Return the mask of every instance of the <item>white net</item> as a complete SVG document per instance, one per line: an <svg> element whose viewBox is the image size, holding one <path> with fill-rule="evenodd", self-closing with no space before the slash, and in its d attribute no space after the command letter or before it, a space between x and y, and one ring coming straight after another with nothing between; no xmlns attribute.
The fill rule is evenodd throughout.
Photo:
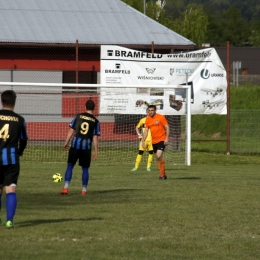
<svg viewBox="0 0 260 260"><path fill-rule="evenodd" d="M152 87L142 86L137 88L133 86L120 88L111 86L91 85L75 84L25 83L2 83L0 85L1 94L4 90L13 89L17 94L17 100L15 108L15 112L21 114L26 120L29 139L27 148L21 160L31 161L48 162L66 162L67 158L67 152L63 150L63 145L69 129L69 124L76 114L85 111L85 104L88 99L93 99L96 104L94 114L100 122L101 126L101 135L99 139L99 154L96 163L112 164L117 163L126 163L134 165L139 146L139 141L135 132L135 128L140 119L144 117L147 105L153 103L158 107L157 113L164 112L162 108L163 104L162 93L169 91L169 86L167 89L160 86L160 89ZM165 151L164 157L167 163L176 164L187 164L187 158L188 154L187 147L187 119L186 112L181 114L180 109L187 110L186 101L186 88L182 86L172 86L170 90L179 93L179 99L176 99L177 95L168 95L168 102L173 112L170 115L166 110L165 114L170 127L170 142ZM149 96L149 102L140 100L139 93L145 93L145 97ZM145 164L148 156L145 151L141 164Z"/></svg>

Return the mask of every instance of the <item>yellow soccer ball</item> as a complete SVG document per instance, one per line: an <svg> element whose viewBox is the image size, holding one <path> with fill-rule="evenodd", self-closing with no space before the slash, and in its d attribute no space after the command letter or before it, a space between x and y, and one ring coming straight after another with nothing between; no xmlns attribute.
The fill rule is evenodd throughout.
<svg viewBox="0 0 260 260"><path fill-rule="evenodd" d="M63 180L63 176L62 178L61 174L57 173L52 176L53 182L61 182Z"/></svg>

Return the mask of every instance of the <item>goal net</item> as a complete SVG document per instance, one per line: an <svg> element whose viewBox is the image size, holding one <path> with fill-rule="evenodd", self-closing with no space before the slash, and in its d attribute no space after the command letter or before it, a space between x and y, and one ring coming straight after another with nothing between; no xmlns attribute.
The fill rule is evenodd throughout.
<svg viewBox="0 0 260 260"><path fill-rule="evenodd" d="M135 160L138 153L139 141L135 128L140 119L146 116L146 109L149 104L154 104L157 108L157 113L165 115L170 127L170 136L169 144L165 149L164 157L168 164L185 164L190 165L190 101L189 86L149 86L145 85L131 86L108 86L96 84L73 84L39 83L14 83L1 82L0 85L1 94L4 90L11 89L17 93L15 111L24 117L27 125L27 130L29 138L27 147L21 160L26 161L51 162L66 162L68 153L62 149L69 129L69 124L76 114L85 111L85 104L88 99L94 100L96 104L94 114L100 122L101 128L101 135L99 138L99 151L98 158L95 163L109 164L120 163L131 164L134 166ZM149 155L145 151L141 164L145 164Z"/></svg>

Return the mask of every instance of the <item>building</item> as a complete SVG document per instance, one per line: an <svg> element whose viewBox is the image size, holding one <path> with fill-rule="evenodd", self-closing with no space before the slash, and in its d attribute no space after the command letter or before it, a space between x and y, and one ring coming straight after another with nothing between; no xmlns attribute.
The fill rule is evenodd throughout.
<svg viewBox="0 0 260 260"><path fill-rule="evenodd" d="M100 48L101 44L112 45L118 45L148 52L169 53L178 50L190 50L195 48L195 44L189 40L163 26L119 0L43 0L29 0L25 1L13 0L0 0L1 27L0 38L0 74L2 81L51 82L78 83L97 83L100 66ZM26 74L21 72L26 70Z"/></svg>

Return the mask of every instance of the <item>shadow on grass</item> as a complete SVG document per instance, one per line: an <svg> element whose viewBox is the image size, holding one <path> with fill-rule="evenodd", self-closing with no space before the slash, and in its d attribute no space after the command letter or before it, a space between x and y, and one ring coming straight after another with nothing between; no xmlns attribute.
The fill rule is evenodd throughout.
<svg viewBox="0 0 260 260"><path fill-rule="evenodd" d="M106 190L102 190L96 191L98 190L91 191L91 194L97 194L112 193L117 193L131 191L138 191L141 189L132 189L126 188L128 189L116 189Z"/></svg>
<svg viewBox="0 0 260 260"><path fill-rule="evenodd" d="M134 194L138 194L141 189L129 188L122 189L93 190L89 191L87 196L82 196L79 192L73 191L66 195L55 194L51 191L47 191L40 193L31 193L29 194L21 191L19 195L20 201L19 205L29 210L33 210L41 205L44 205L44 208L52 210L53 208L57 209L62 208L66 208L76 204L78 206L82 205L84 207L86 203L90 204L95 203L97 204L102 203L111 203L120 202L123 194L125 201L124 202L130 201Z"/></svg>
<svg viewBox="0 0 260 260"><path fill-rule="evenodd" d="M165 170L168 171L188 171L189 169L187 165L187 168L178 168L173 166L169 166L167 164ZM157 169L155 170L159 172L159 170Z"/></svg>
<svg viewBox="0 0 260 260"><path fill-rule="evenodd" d="M44 224L57 223L67 222L74 221L72 222L79 221L101 221L105 219L101 218L93 218L79 219L75 219L70 218L66 219L40 219L28 221L15 223L15 225L19 226L19 228L23 228L24 227L40 225Z"/></svg>
<svg viewBox="0 0 260 260"><path fill-rule="evenodd" d="M178 177L180 178L175 178L173 179L182 180L199 180L202 178L196 177Z"/></svg>

